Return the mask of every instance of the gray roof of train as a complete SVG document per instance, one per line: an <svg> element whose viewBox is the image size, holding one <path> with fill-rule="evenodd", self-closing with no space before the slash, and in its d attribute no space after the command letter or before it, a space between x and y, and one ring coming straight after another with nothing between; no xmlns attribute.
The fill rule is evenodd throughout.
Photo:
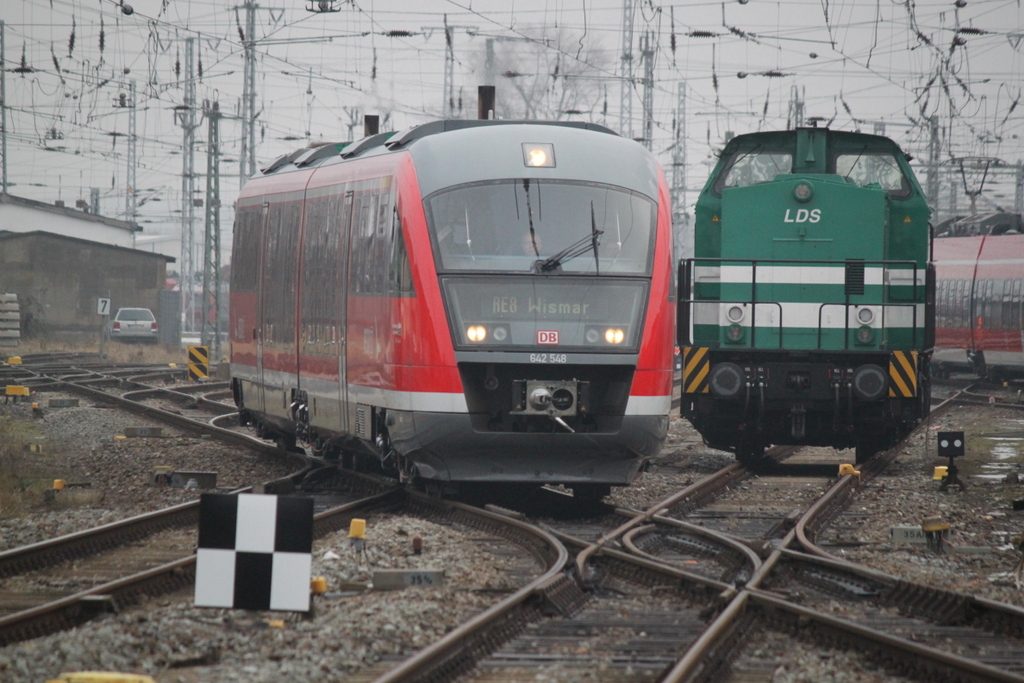
<svg viewBox="0 0 1024 683"><path fill-rule="evenodd" d="M446 120L423 124L402 132L378 134L352 143L324 145L318 148L297 150L274 161L263 170L264 175L281 173L405 150L412 154L422 194L426 196L440 189L466 183L513 178L562 179L582 180L625 187L657 199L657 163L653 155L636 142L618 136L611 130L596 124L577 122L563 122ZM549 143L553 145L556 166L552 168L530 168L524 164L523 143Z"/></svg>
<svg viewBox="0 0 1024 683"><path fill-rule="evenodd" d="M581 180L625 187L657 200L657 163L653 156L638 143L618 136L577 128L523 123L491 127L474 127L421 138L409 144L408 148L413 158L422 194L427 196L440 189L465 183L512 178ZM525 166L523 144L548 143L553 144L555 163L554 168L534 168Z"/></svg>

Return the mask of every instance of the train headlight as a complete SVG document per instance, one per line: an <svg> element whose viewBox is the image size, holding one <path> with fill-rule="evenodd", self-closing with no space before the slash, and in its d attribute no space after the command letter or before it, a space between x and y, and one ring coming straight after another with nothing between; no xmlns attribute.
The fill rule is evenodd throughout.
<svg viewBox="0 0 1024 683"><path fill-rule="evenodd" d="M475 325L467 328L466 334L470 342L481 342L485 340L487 335L487 331L486 328L480 325Z"/></svg>
<svg viewBox="0 0 1024 683"><path fill-rule="evenodd" d="M740 342L743 338L743 328L737 324L732 324L728 329L726 335L728 340L732 342Z"/></svg>
<svg viewBox="0 0 1024 683"><path fill-rule="evenodd" d="M718 398L733 398L739 394L745 383L745 374L739 366L733 363L726 362L715 365L709 373L709 384L711 392Z"/></svg>
<svg viewBox="0 0 1024 683"><path fill-rule="evenodd" d="M586 329L585 336L586 342L592 344L596 344L600 338L600 334L598 330L593 328Z"/></svg>
<svg viewBox="0 0 1024 683"><path fill-rule="evenodd" d="M802 202L808 202L813 196L813 188L808 182L799 182L794 189L794 196L797 201Z"/></svg>
<svg viewBox="0 0 1024 683"><path fill-rule="evenodd" d="M505 327L500 325L493 328L492 334L494 341L499 342L505 341L508 337L508 329Z"/></svg>
<svg viewBox="0 0 1024 683"><path fill-rule="evenodd" d="M882 398L888 387L887 375L880 366L869 364L858 367L855 371L853 377L853 392L859 399L870 401Z"/></svg>
<svg viewBox="0 0 1024 683"><path fill-rule="evenodd" d="M861 344L870 344L874 338L874 330L867 325L862 325L857 332L857 342Z"/></svg>
<svg viewBox="0 0 1024 683"><path fill-rule="evenodd" d="M858 322L864 325L869 325L873 322L874 318L874 311L869 308L859 308L856 315Z"/></svg>
<svg viewBox="0 0 1024 683"><path fill-rule="evenodd" d="M731 306L728 310L726 315L730 323L738 323L742 321L744 317L745 313L743 308L739 306Z"/></svg>
<svg viewBox="0 0 1024 683"><path fill-rule="evenodd" d="M605 331L605 341L610 344L621 344L624 340L625 336L623 330L618 328L610 328Z"/></svg>
<svg viewBox="0 0 1024 683"><path fill-rule="evenodd" d="M555 167L555 160L553 144L549 143L523 143L522 148L523 148L524 162L527 167Z"/></svg>

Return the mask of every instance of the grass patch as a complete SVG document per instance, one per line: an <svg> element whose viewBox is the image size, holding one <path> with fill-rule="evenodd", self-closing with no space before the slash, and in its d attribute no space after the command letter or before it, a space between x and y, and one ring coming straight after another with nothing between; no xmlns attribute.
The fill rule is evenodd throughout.
<svg viewBox="0 0 1024 683"><path fill-rule="evenodd" d="M187 363L187 350L183 348L173 348L157 345L133 344L110 341L106 344L105 357L113 362L133 364L148 364ZM58 339L41 337L22 341L18 347L0 352L0 358L17 355L26 356L34 354L78 353L99 354L99 340L88 341L83 339L76 340Z"/></svg>

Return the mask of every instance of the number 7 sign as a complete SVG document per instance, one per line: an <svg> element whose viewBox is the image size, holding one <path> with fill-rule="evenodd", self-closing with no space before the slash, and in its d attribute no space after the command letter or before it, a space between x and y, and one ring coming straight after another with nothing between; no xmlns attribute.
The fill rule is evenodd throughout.
<svg viewBox="0 0 1024 683"><path fill-rule="evenodd" d="M110 309L110 298L99 298L98 300L97 311L98 315L105 316L109 315Z"/></svg>

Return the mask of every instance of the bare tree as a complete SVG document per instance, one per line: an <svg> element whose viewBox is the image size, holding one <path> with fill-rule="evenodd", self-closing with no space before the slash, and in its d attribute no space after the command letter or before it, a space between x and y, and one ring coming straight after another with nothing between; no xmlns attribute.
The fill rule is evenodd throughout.
<svg viewBox="0 0 1024 683"><path fill-rule="evenodd" d="M518 36L488 38L491 47L472 55L470 63L482 83L493 76L497 90L497 114L505 119L558 120L579 116L592 121L603 116L603 81L611 75L608 53L602 50L598 41L590 36L564 28L548 29L534 27L521 29Z"/></svg>

